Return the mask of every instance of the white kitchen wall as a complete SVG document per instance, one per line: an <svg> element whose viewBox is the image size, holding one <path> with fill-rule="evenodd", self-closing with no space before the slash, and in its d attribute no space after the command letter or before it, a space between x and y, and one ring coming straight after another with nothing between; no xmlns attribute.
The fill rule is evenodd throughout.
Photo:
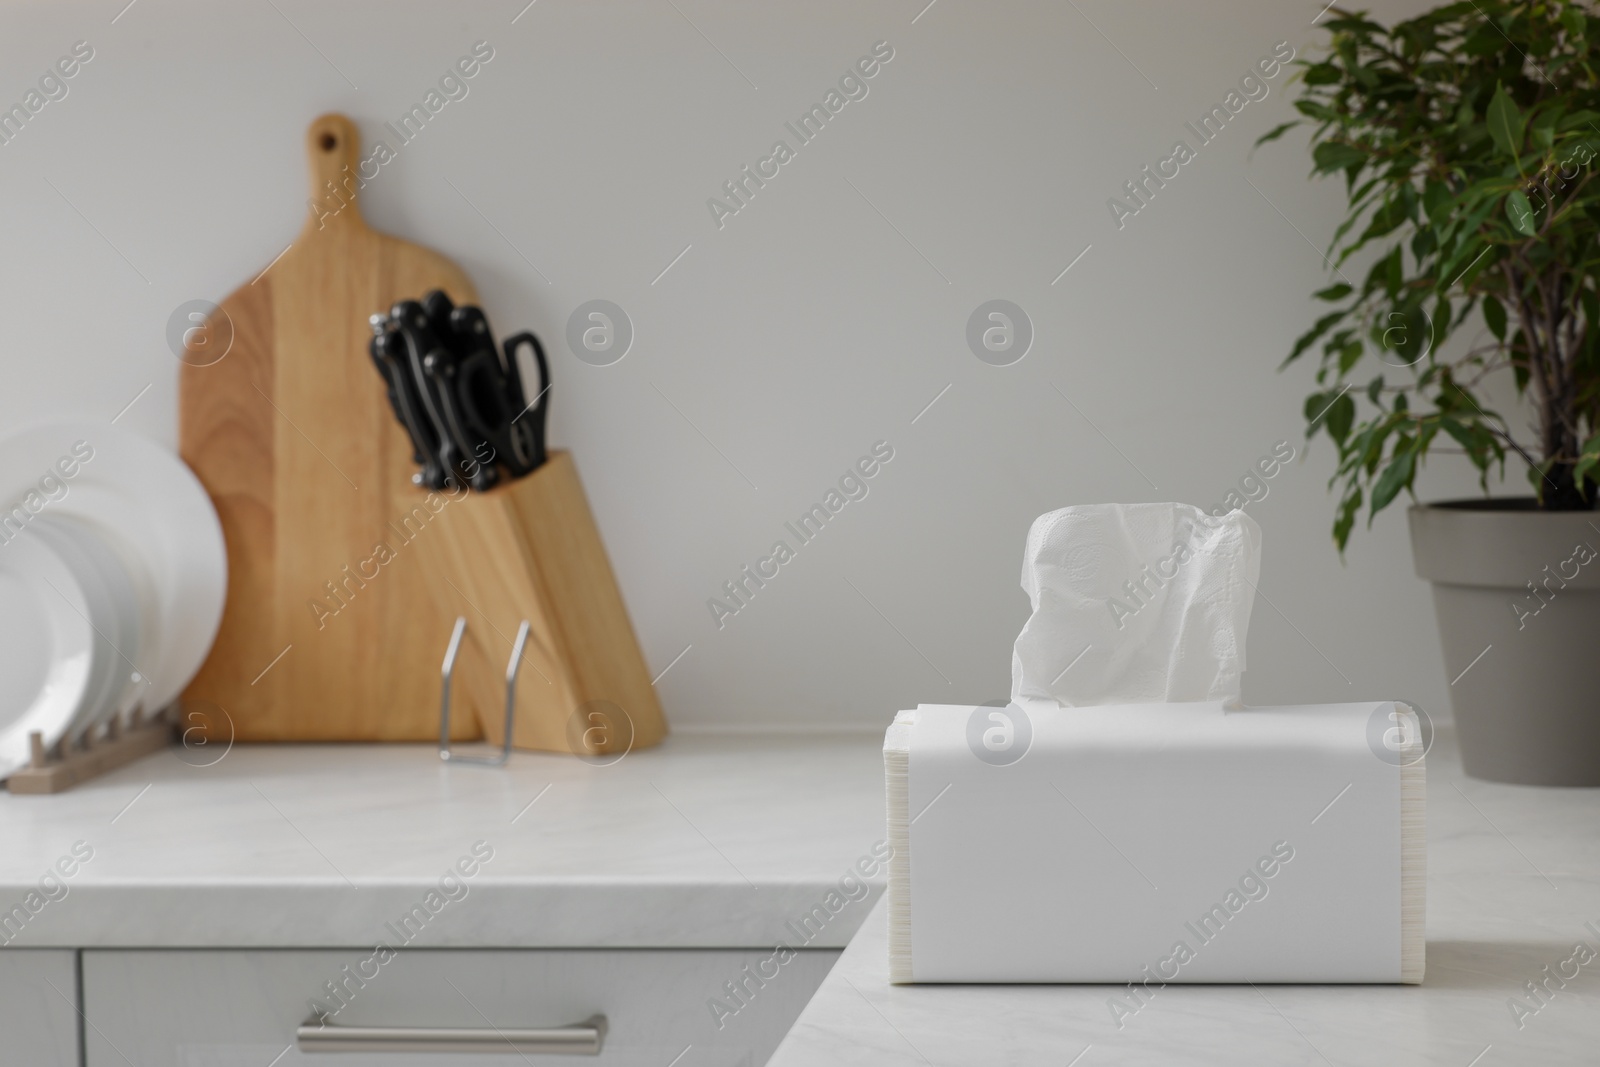
<svg viewBox="0 0 1600 1067"><path fill-rule="evenodd" d="M347 112L370 141L423 97L478 40L494 57L370 183L362 203L371 224L449 254L474 276L496 330L536 329L554 360L552 443L573 449L653 673L675 726L884 725L895 710L920 702L982 702L1008 693L1011 644L1028 611L1017 581L1024 535L1034 515L1071 503L1176 499L1211 507L1279 440L1301 453L1250 509L1266 533L1245 697L1254 703L1407 697L1440 715L1447 696L1427 588L1413 575L1402 507L1384 513L1341 562L1330 541L1329 446L1299 436L1312 367L1275 368L1317 310L1307 293L1325 283L1319 252L1339 218L1340 188L1308 182L1303 134L1249 153L1254 138L1292 115L1283 74L1120 230L1106 201L1161 157L1278 42L1313 48L1318 5L1242 0L1209 3L1011 2L732 3L727 0L502 0L492 3L104 0L93 4L9 5L0 17L0 104L19 100L56 59L87 40L95 55L0 153L0 428L57 419L111 420L174 443L177 366L165 336L172 309L193 298L217 299L257 274L297 233L307 203L302 131L322 111ZM894 450L869 487L719 630L707 605L795 521L879 440ZM880 40L894 55L830 124L720 229L706 202L777 141ZM636 331L627 357L607 367L580 362L565 344L568 316L592 298L619 304ZM968 315L991 298L1020 305L1036 333L1027 357L1008 367L981 363L965 341ZM1439 456L1425 474L1429 499L1475 492L1465 461Z"/></svg>

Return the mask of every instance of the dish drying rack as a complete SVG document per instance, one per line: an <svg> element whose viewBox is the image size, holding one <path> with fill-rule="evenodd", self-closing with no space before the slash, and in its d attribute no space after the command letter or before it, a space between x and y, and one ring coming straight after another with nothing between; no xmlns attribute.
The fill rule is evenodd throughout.
<svg viewBox="0 0 1600 1067"><path fill-rule="evenodd" d="M31 755L29 765L11 773L5 784L11 793L35 795L58 793L168 746L174 740L178 723L178 703L174 703L147 715L142 707L136 707L125 716L114 717L99 731L92 729L75 737L66 737L47 747L40 731L30 732Z"/></svg>

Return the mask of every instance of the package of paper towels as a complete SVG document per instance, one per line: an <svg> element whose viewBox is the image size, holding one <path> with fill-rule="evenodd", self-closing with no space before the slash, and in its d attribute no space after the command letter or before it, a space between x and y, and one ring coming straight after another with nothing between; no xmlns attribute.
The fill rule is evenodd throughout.
<svg viewBox="0 0 1600 1067"><path fill-rule="evenodd" d="M1029 537L1022 581L1035 610L1015 644L1012 701L1004 706L925 705L898 714L885 739L890 861L890 969L893 982L1134 982L1153 988L1168 982L1420 982L1423 975L1425 872L1423 737L1416 710L1396 701L1245 709L1238 702L1249 613L1259 566L1260 529L1243 513L1216 518L1182 504L1077 507L1040 518Z"/></svg>

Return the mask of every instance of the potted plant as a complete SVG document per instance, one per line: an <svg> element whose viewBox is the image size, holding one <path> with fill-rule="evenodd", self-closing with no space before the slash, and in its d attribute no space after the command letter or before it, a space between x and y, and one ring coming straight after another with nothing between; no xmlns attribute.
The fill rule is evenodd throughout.
<svg viewBox="0 0 1600 1067"><path fill-rule="evenodd" d="M1360 14L1331 10L1329 53L1300 63L1299 119L1261 137L1272 141L1297 124L1310 123L1314 176L1342 176L1349 205L1325 260L1333 282L1314 296L1334 306L1295 342L1284 365L1319 351L1316 389L1304 403L1308 437L1323 433L1337 448L1335 542L1341 553L1363 508L1368 521L1407 491L1429 453L1464 453L1479 472L1485 497L1411 506L1410 526L1417 573L1431 582L1463 762L1472 777L1533 784L1600 786L1600 674L1592 657L1600 634L1600 516L1594 512L1600 468L1600 246L1600 10L1570 0L1468 0L1386 27ZM1507 459L1527 469L1532 496L1488 498L1490 470L1504 478ZM1514 420L1493 409L1483 390L1499 377L1532 415Z"/></svg>

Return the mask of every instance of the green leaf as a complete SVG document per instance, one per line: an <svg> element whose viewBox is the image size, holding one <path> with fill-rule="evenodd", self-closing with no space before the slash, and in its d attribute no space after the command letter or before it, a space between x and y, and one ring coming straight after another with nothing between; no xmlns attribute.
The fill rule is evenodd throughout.
<svg viewBox="0 0 1600 1067"><path fill-rule="evenodd" d="M1413 481L1416 455L1414 443L1397 443L1395 455L1373 487L1369 517L1369 527L1376 513L1389 505L1403 488L1407 488Z"/></svg>
<svg viewBox="0 0 1600 1067"><path fill-rule="evenodd" d="M1468 37L1462 47L1462 51L1471 57L1486 57L1501 51L1506 45L1506 39L1500 30L1491 24L1486 23Z"/></svg>
<svg viewBox="0 0 1600 1067"><path fill-rule="evenodd" d="M1568 132L1579 128L1592 129L1596 123L1600 123L1600 112L1585 108L1565 113L1557 124L1557 131L1562 132Z"/></svg>
<svg viewBox="0 0 1600 1067"><path fill-rule="evenodd" d="M1366 390L1366 394L1373 405L1379 405L1380 401L1379 399L1385 383L1383 375L1379 375L1370 382Z"/></svg>
<svg viewBox="0 0 1600 1067"><path fill-rule="evenodd" d="M1460 248L1435 266L1438 276L1449 281L1451 285L1465 291L1469 290L1476 278L1498 262L1499 257L1493 245L1486 247L1474 239L1463 243Z"/></svg>
<svg viewBox="0 0 1600 1067"><path fill-rule="evenodd" d="M1467 268L1456 279L1457 283L1466 288L1470 289L1475 283L1479 276L1489 271L1497 265L1501 258L1501 254L1497 246L1490 246L1488 254L1479 254L1469 263Z"/></svg>
<svg viewBox="0 0 1600 1067"><path fill-rule="evenodd" d="M1356 14L1347 16L1343 15L1323 23L1323 27L1331 31L1338 31L1366 41L1372 35L1386 36L1389 31L1382 25Z"/></svg>
<svg viewBox="0 0 1600 1067"><path fill-rule="evenodd" d="M1338 171L1350 166L1367 162L1367 154L1352 146L1341 142L1325 141L1316 145L1313 151L1313 158L1315 165L1315 172L1324 173Z"/></svg>
<svg viewBox="0 0 1600 1067"><path fill-rule="evenodd" d="M1481 201L1469 209L1455 231L1458 247L1453 255L1450 268L1440 268L1445 277L1454 277L1451 268L1458 268L1464 259L1468 263L1482 251L1482 245L1476 235L1480 226L1493 212L1500 202L1500 192L1505 188L1503 180L1490 183L1480 183L1485 186ZM1496 258L1492 255L1486 259L1492 261Z"/></svg>
<svg viewBox="0 0 1600 1067"><path fill-rule="evenodd" d="M1302 124L1296 120L1280 124L1264 134L1254 142L1253 148L1277 140L1288 130Z"/></svg>
<svg viewBox="0 0 1600 1067"><path fill-rule="evenodd" d="M1305 116L1325 123L1337 121L1338 117L1337 113L1327 106L1309 99L1301 99L1294 103L1295 109Z"/></svg>
<svg viewBox="0 0 1600 1067"><path fill-rule="evenodd" d="M1414 258L1420 263L1435 250L1438 231L1428 226L1418 227L1413 237L1411 245Z"/></svg>
<svg viewBox="0 0 1600 1067"><path fill-rule="evenodd" d="M1353 291L1351 286L1345 283L1338 283L1327 288L1314 292L1313 296L1318 299L1330 302L1340 300Z"/></svg>
<svg viewBox="0 0 1600 1067"><path fill-rule="evenodd" d="M1329 255L1338 247L1341 240L1362 218L1366 210L1378 196L1377 192L1367 196L1378 184L1379 178L1371 178L1358 189L1349 194L1349 214L1336 230L1328 246ZM1341 262L1349 256L1347 252L1340 255Z"/></svg>
<svg viewBox="0 0 1600 1067"><path fill-rule="evenodd" d="M1447 220L1453 203L1453 198L1448 187L1440 181L1429 181L1425 187L1423 197L1424 208L1430 220L1437 226Z"/></svg>
<svg viewBox="0 0 1600 1067"><path fill-rule="evenodd" d="M1514 159L1519 156L1524 134L1524 120L1520 111L1503 86L1499 86L1491 100L1486 113L1486 120L1491 137L1502 153Z"/></svg>
<svg viewBox="0 0 1600 1067"><path fill-rule="evenodd" d="M1386 287L1390 258L1386 256L1374 261L1368 273L1363 282L1361 293L1363 299L1381 287Z"/></svg>
<svg viewBox="0 0 1600 1067"><path fill-rule="evenodd" d="M1374 212L1368 228L1362 233L1361 241L1365 241L1388 234L1406 221L1408 217L1406 202L1402 199L1389 199Z"/></svg>
<svg viewBox="0 0 1600 1067"><path fill-rule="evenodd" d="M1303 408L1303 415L1307 421L1306 434L1308 440L1314 436L1318 428L1325 428L1329 434L1342 448L1353 424L1355 412L1354 402L1348 394L1349 385L1339 390L1314 394L1306 398Z"/></svg>
<svg viewBox="0 0 1600 1067"><path fill-rule="evenodd" d="M1328 405L1337 394L1330 394L1316 393L1307 397L1303 405L1303 416L1307 423L1307 433L1308 439L1313 436L1316 428L1322 424L1322 417L1326 412Z"/></svg>
<svg viewBox="0 0 1600 1067"><path fill-rule="evenodd" d="M1584 446L1572 472L1574 482L1587 498L1588 493L1585 484L1586 478L1590 478L1600 464L1600 433L1596 433Z"/></svg>
<svg viewBox="0 0 1600 1067"><path fill-rule="evenodd" d="M1506 198L1506 214L1514 229L1526 237L1536 237L1537 233L1532 206L1526 194L1519 189L1511 191Z"/></svg>
<svg viewBox="0 0 1600 1067"><path fill-rule="evenodd" d="M1537 148L1547 151L1553 147L1555 130L1561 116L1563 105L1558 102L1554 105L1545 107L1538 111L1527 125L1527 133Z"/></svg>
<svg viewBox="0 0 1600 1067"><path fill-rule="evenodd" d="M1297 340L1291 352L1279 367L1285 366L1297 358L1336 323L1345 317L1347 311L1341 310L1330 313L1320 318L1313 327Z"/></svg>
<svg viewBox="0 0 1600 1067"><path fill-rule="evenodd" d="M1333 538L1342 556L1344 551L1357 514L1363 502L1363 494L1359 485L1355 485L1341 502L1333 529Z"/></svg>
<svg viewBox="0 0 1600 1067"><path fill-rule="evenodd" d="M1530 485L1534 487L1536 498L1543 504L1546 489L1551 483L1549 475L1555 464L1554 459L1547 459L1542 462L1529 468L1526 473Z"/></svg>
<svg viewBox="0 0 1600 1067"><path fill-rule="evenodd" d="M1482 444L1469 428L1452 417L1447 416L1440 418L1440 423L1444 430L1464 448L1469 454L1473 456L1475 464Z"/></svg>
<svg viewBox="0 0 1600 1067"><path fill-rule="evenodd" d="M1432 350L1435 337L1434 324L1420 306L1408 306L1390 312L1374 326L1375 339L1382 351L1380 359L1391 366L1402 367L1414 366Z"/></svg>
<svg viewBox="0 0 1600 1067"><path fill-rule="evenodd" d="M1492 295L1484 296L1483 312L1485 321L1491 331L1498 340L1504 342L1507 328L1507 314L1504 307L1497 298Z"/></svg>
<svg viewBox="0 0 1600 1067"><path fill-rule="evenodd" d="M1334 64L1326 62L1309 65L1303 76L1304 85L1312 86L1332 84L1340 82L1340 72Z"/></svg>
<svg viewBox="0 0 1600 1067"><path fill-rule="evenodd" d="M1350 469L1364 468L1369 475L1373 474L1382 456L1383 444L1396 427L1398 421L1390 417L1366 423L1366 428L1352 444L1351 452L1349 457Z"/></svg>
<svg viewBox="0 0 1600 1067"><path fill-rule="evenodd" d="M1364 347L1360 340L1354 340L1341 347L1339 355L1339 373L1342 378L1360 359L1364 351Z"/></svg>
<svg viewBox="0 0 1600 1067"><path fill-rule="evenodd" d="M1355 415L1355 404L1347 392L1338 396L1328 407L1323 418L1329 435L1342 447L1348 437Z"/></svg>

